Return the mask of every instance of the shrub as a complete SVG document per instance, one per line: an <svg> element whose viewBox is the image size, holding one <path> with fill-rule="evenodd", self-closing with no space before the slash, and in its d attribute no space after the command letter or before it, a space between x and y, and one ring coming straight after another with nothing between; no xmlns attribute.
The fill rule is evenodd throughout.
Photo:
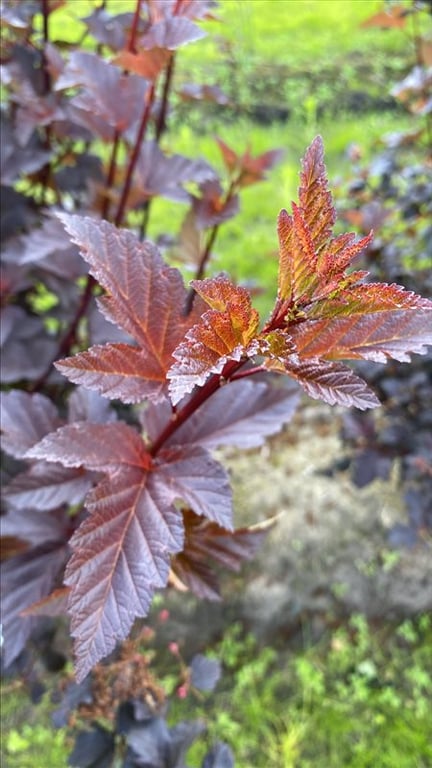
<svg viewBox="0 0 432 768"><path fill-rule="evenodd" d="M411 353L423 354L431 340L431 302L396 285L367 282L365 271L350 271L353 260L371 243L371 233L359 240L352 234L333 235L336 213L328 186L320 136L307 148L301 171L298 203L277 217L280 255L275 304L269 318L262 322L247 290L223 275L204 278L219 227L237 211L240 188L261 180L281 154L275 150L254 158L248 149L240 156L218 139L227 174L225 187L209 164L163 151L178 47L202 37L197 21L213 9L213 0L136 2L135 11L110 17L102 6L86 18L86 49L72 44L66 61L60 44L50 41L50 20L65 4L43 0L40 14L36 3L11 3L5 8L7 105L4 110L4 342L3 447L8 457L6 468L4 535L4 660L7 667L20 656L39 616L70 615L78 685L68 699L76 702L88 695L88 673L129 635L134 621L146 615L156 590L171 585L205 597L219 597L214 563L235 569L255 551L268 526L233 530L229 478L210 450L224 443L242 448L259 445L292 417L302 388L311 397L364 410L378 406L376 394L342 360L409 361ZM194 724L169 731L161 714L145 707L134 692L135 657L128 655L129 685L116 711L116 727L126 736L125 766L138 764L151 752L168 754L165 765L178 765L197 730ZM186 289L179 270L167 264L156 245L144 239L153 199L157 194L189 203L179 241L180 250L194 264L195 278ZM71 759L82 766L110 760L116 749L114 734L97 724L91 734L80 734ZM205 758L204 766L218 765L229 754L223 744ZM123 669L119 656L101 674Z"/></svg>

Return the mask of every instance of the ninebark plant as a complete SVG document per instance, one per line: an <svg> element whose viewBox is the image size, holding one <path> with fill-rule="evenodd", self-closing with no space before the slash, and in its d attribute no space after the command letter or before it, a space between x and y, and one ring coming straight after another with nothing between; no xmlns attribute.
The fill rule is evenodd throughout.
<svg viewBox="0 0 432 768"><path fill-rule="evenodd" d="M209 164L165 155L159 146L166 124L177 47L202 36L196 20L209 12L214 3L195 0L137 2L135 13L109 18L102 7L85 22L99 44L99 54L73 50L66 63L59 48L49 42L49 17L65 3L42 1L42 42L36 47L33 19L40 6L34 2L9 4L6 15L8 58L6 77L10 98L6 138L7 198L10 203L5 255L6 391L2 399L4 451L19 461L7 469L12 478L5 488L4 647L6 664L18 656L38 615L70 614L78 681L127 637L136 618L146 616L155 591L171 583L207 598L219 597L212 561L234 569L256 549L266 526L233 531L231 493L227 472L210 451L219 446L256 447L290 421L303 391L328 403L367 409L380 405L373 391L341 360L409 361L411 353L423 354L432 339L432 302L396 285L367 282L367 272L351 270L354 259L370 244L372 235L333 234L336 215L327 180L320 136L305 150L297 202L278 216L279 264L274 307L268 319L261 320L248 292L224 275L203 279L220 224L236 212L240 187L260 180L277 158L276 152L253 158L248 151L240 157L219 141L229 178L225 190ZM186 224L196 237L196 277L187 288L179 271L165 262L156 246L123 226L132 211L140 210L142 235L147 223L151 200L158 193L190 201ZM38 310L42 288L57 300L50 312ZM108 145L110 152L103 162L89 150ZM39 228L34 227L49 204L53 210ZM186 180L197 184L194 196L183 188ZM104 60L101 51L109 48L113 61ZM95 296L101 319L92 310Z"/></svg>

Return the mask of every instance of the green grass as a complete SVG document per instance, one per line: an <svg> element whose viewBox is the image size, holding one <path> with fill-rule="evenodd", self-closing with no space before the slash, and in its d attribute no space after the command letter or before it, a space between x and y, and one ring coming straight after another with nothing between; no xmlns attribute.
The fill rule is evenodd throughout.
<svg viewBox="0 0 432 768"><path fill-rule="evenodd" d="M260 649L251 637L243 638L239 627L233 627L215 653L224 663L226 673L219 690L209 698L207 704L196 706L190 703L190 715L205 717L211 738L227 740L236 752L236 768L392 768L428 768L432 763L432 743L430 739L430 697L432 693L432 622L426 615L417 622L405 621L397 627L385 626L372 630L363 616L352 617L348 625L333 631L319 644L295 653L279 655L271 648ZM197 744L191 752L190 764L197 767L205 746ZM172 712L173 721L184 715L184 704L178 704Z"/></svg>
<svg viewBox="0 0 432 768"><path fill-rule="evenodd" d="M72 742L65 729L54 730L50 717L53 706L46 694L38 704L32 703L24 689L17 683L6 681L1 686L1 702L2 722L0 760L1 766L5 768L44 768L48 766L52 768L67 768L67 759L72 747Z"/></svg>
<svg viewBox="0 0 432 768"><path fill-rule="evenodd" d="M430 739L430 700L432 693L432 619L428 615L396 624L369 625L364 616L356 615L346 625L330 630L318 644L308 644L306 626L304 647L296 649L261 647L251 635L245 635L240 625L233 625L216 647L207 651L222 661L223 675L215 692L198 698L191 693L186 700L172 700L169 720L173 725L183 720L204 718L209 734L190 749L187 762L192 768L198 768L206 751L215 740L224 740L231 744L238 768L397 768L430 768L432 761L432 743ZM64 729L55 731L50 724L49 714L52 706L47 695L37 706L31 704L23 691L6 682L2 689L3 736L1 758L6 768L66 768L73 737ZM155 662L154 670L163 682L166 669ZM170 671L165 680L170 691L176 688Z"/></svg>

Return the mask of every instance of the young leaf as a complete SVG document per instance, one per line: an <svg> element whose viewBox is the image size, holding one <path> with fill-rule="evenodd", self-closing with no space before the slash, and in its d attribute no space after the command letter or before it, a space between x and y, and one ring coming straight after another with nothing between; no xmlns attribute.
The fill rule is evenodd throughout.
<svg viewBox="0 0 432 768"><path fill-rule="evenodd" d="M339 405L347 407L355 407L363 410L377 407L381 404L375 394L361 378L354 374L350 368L339 363L332 363L318 359L302 360L293 355L285 362L285 368L288 375L296 379L300 385L309 396L315 399L320 399L331 405ZM269 366L272 369L271 362Z"/></svg>
<svg viewBox="0 0 432 768"><path fill-rule="evenodd" d="M242 187L247 186L266 179L266 172L276 165L283 157L284 151L279 149L266 152L253 158L248 148L243 155L239 155L218 137L215 138L220 150L226 167L230 174L237 178L237 184Z"/></svg>
<svg viewBox="0 0 432 768"><path fill-rule="evenodd" d="M332 234L332 229L336 219L336 215L331 194L328 188L326 169L324 163L324 147L321 137L317 136L310 146L302 162L302 170L300 174L299 203L315 249L319 251L327 242Z"/></svg>
<svg viewBox="0 0 432 768"><path fill-rule="evenodd" d="M192 391L195 386L204 384L210 373L220 373L228 360L238 361L243 357L247 358L256 351L254 346L252 351L251 343L255 340L259 322L258 312L252 308L249 293L243 288L234 286L227 278L219 277L210 279L192 282L193 288L211 308L201 316L201 320L186 333L185 339L172 354L176 361L168 372L167 377L170 381L170 395L174 404L178 403L184 395Z"/></svg>
<svg viewBox="0 0 432 768"><path fill-rule="evenodd" d="M397 303L390 309L366 313L354 313L347 316L326 317L298 325L292 329L292 336L300 358L321 357L327 360L356 359L367 359L376 362L385 363L390 358L403 362L409 362L411 353L423 354L427 353L427 345L432 344L432 301L427 305L423 298L421 308L399 309Z"/></svg>

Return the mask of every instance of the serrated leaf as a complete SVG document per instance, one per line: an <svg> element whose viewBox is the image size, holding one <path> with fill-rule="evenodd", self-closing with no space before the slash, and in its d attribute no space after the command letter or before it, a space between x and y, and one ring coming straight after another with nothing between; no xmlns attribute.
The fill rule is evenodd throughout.
<svg viewBox="0 0 432 768"><path fill-rule="evenodd" d="M329 360L354 359L365 359L384 364L390 358L403 362L410 362L410 353L426 354L428 345L432 344L432 301L428 310L423 303L421 308L403 309L392 308L387 310L362 314L355 313L347 316L317 319L298 325L292 329L292 337L301 358L318 357Z"/></svg>
<svg viewBox="0 0 432 768"><path fill-rule="evenodd" d="M278 286L278 298L287 302L288 308L305 305L344 287L341 281L346 276L345 271L354 259L371 242L371 234L357 241L354 234L345 234L332 238L332 229L336 219L336 213L328 186L326 170L323 160L323 141L318 135L306 152L302 164L302 171L300 175L299 206L293 203L291 216L286 210L282 210L278 218L278 232L280 251Z"/></svg>
<svg viewBox="0 0 432 768"><path fill-rule="evenodd" d="M126 403L138 403L146 398L156 402L164 397L166 390L166 377L159 361L140 348L121 343L113 344L96 345L83 352L57 362L55 367L71 381L94 390L111 399L117 398Z"/></svg>
<svg viewBox="0 0 432 768"><path fill-rule="evenodd" d="M50 592L57 577L63 567L67 557L67 549L63 542L42 545L10 559L1 565L2 611L3 634L4 638L3 657L5 667L8 667L21 652L35 624L36 619L32 617L23 617L19 614L32 604Z"/></svg>
<svg viewBox="0 0 432 768"><path fill-rule="evenodd" d="M170 381L169 389L173 404L177 403L196 386L204 384L210 373L220 373L228 360L239 361L242 357L251 355L250 343L254 341L257 332L259 321L258 312L252 308L250 297L246 290L231 283L227 278L219 277L200 281L192 281L192 286L198 294L212 309L204 313L199 322L186 333L185 339L172 354L176 361L168 372L167 377Z"/></svg>
<svg viewBox="0 0 432 768"><path fill-rule="evenodd" d="M332 363L321 360L299 360L292 357L285 363L286 373L296 379L305 392L312 398L322 400L331 405L339 405L347 407L355 407L363 410L378 407L380 402L375 394L361 378L354 374L350 368L338 363Z"/></svg>
<svg viewBox="0 0 432 768"><path fill-rule="evenodd" d="M3 494L6 500L13 508L17 509L25 507L36 510L53 510L64 504L75 505L81 502L92 485L92 480L88 473L81 470L73 470L53 464L42 462L37 462L28 470L17 475L13 479L3 490Z"/></svg>
<svg viewBox="0 0 432 768"><path fill-rule="evenodd" d="M155 479L155 475L131 466L125 466L122 471L104 480L89 495L87 504L90 514L74 535L70 543L74 551L66 570L65 583L72 588L69 599L69 610L72 616L71 629L75 644L77 680L82 680L96 663L113 650L117 641L126 638L135 618L146 616L155 588L165 586L169 572L169 555L181 549L183 542L183 528L180 515L172 505L170 495Z"/></svg>
<svg viewBox="0 0 432 768"><path fill-rule="evenodd" d="M228 530L232 530L232 505L231 490L227 473L223 467L211 457L210 453L199 446L193 445L180 448L166 449L159 454L161 463L157 470L157 476L162 479L175 498L182 500L192 507L195 512L208 518Z"/></svg>
<svg viewBox="0 0 432 768"><path fill-rule="evenodd" d="M126 637L135 618L146 614L155 589L165 586L169 573L170 556L181 549L183 542L183 521L173 502L180 499L193 506L198 514L203 514L229 528L231 524L231 497L227 475L221 466L202 448L195 446L182 449L164 449L153 463L139 434L125 423L107 424L70 424L45 437L30 453L33 458L49 458L68 467L82 466L109 474L89 494L86 501L89 516L75 533L70 542L73 554L66 570L65 583L70 586L69 609L72 615L72 633L75 638L78 678L82 679L94 664L114 648L116 641Z"/></svg>
<svg viewBox="0 0 432 768"><path fill-rule="evenodd" d="M65 425L49 435L27 452L26 457L61 463L66 467L79 467L84 466L90 470L106 472L115 471L122 465L147 469L151 466L151 459L145 448L143 440L135 430L123 422L118 422L111 424L92 424L84 422Z"/></svg>
<svg viewBox="0 0 432 768"><path fill-rule="evenodd" d="M299 390L296 385L278 386L251 380L240 380L218 390L176 431L168 441L166 445L177 445L198 444L210 449L225 445L246 448L256 447L263 444L266 437L280 431L284 425L289 422L295 411L299 401ZM150 439L154 441L170 417L170 409L166 407L161 412L160 407L149 409L144 416L143 420Z"/></svg>
<svg viewBox="0 0 432 768"><path fill-rule="evenodd" d="M185 532L185 543L182 551L171 559L171 568L177 584L187 588L199 597L214 600L220 600L219 583L218 577L214 569L214 565L218 564L235 572L239 571L243 562L252 559L255 555L275 520L267 521L258 525L229 531L216 524L199 517L190 509L185 509L183 513Z"/></svg>
<svg viewBox="0 0 432 768"><path fill-rule="evenodd" d="M321 136L317 136L309 147L302 162L302 170L300 174L299 203L315 250L319 251L328 241L332 233L332 229L336 219L336 215L331 194L328 188L327 174L324 162L324 149Z"/></svg>
<svg viewBox="0 0 432 768"><path fill-rule="evenodd" d="M45 435L56 429L61 423L56 408L48 398L39 394L31 394L18 390L12 390L8 392L2 392L0 400L1 415L2 447L5 451L16 458L23 458L29 448L40 441Z"/></svg>
<svg viewBox="0 0 432 768"><path fill-rule="evenodd" d="M155 247L148 243L141 244L131 232L117 229L107 222L63 214L61 218L69 234L79 247L84 258L90 265L90 272L108 293L99 300L100 307L107 319L117 324L137 341L141 353L124 345L109 345L104 353L97 347L97 354L91 351L80 354L76 366L72 359L57 364L63 371L70 370L74 381L89 384L104 394L110 392L113 397L122 397L121 382L117 376L124 376L125 402L133 402L143 397L160 398L167 371L173 362L172 353L193 321L183 315L187 294L179 271L166 266ZM138 376L133 376L132 363L138 368ZM144 385L143 378L148 378L148 383Z"/></svg>

